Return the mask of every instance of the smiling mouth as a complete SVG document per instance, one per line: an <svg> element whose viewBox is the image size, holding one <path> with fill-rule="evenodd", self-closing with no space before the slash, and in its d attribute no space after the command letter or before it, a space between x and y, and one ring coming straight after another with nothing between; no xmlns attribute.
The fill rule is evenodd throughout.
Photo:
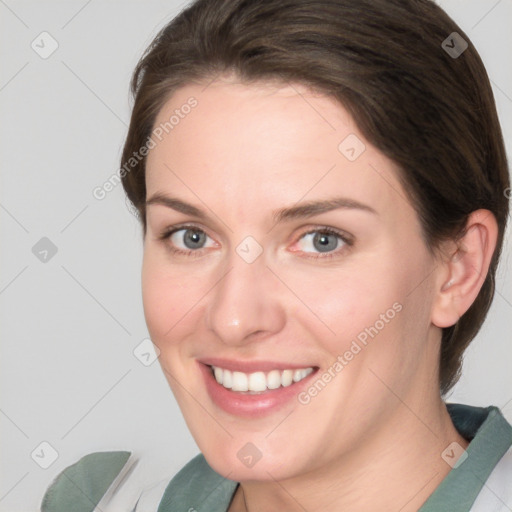
<svg viewBox="0 0 512 512"><path fill-rule="evenodd" d="M246 394L259 394L289 386L302 380L315 371L316 367L309 367L298 369L272 370L268 372L259 371L248 373L237 371L233 371L216 366L210 365L211 372L218 384L231 391Z"/></svg>

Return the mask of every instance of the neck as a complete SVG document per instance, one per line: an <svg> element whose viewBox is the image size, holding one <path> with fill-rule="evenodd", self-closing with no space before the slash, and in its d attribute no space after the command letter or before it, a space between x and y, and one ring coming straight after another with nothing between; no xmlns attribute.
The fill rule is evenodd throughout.
<svg viewBox="0 0 512 512"><path fill-rule="evenodd" d="M434 491L452 468L441 457L442 452L455 440L466 450L468 443L455 429L445 405L440 398L428 408L418 400L413 406L401 402L385 424L380 426L377 432L371 433L358 448L320 470L281 481L255 481L240 483L228 512L251 512L259 510L315 511L332 512L343 510L358 512L378 509L384 511L416 512Z"/></svg>

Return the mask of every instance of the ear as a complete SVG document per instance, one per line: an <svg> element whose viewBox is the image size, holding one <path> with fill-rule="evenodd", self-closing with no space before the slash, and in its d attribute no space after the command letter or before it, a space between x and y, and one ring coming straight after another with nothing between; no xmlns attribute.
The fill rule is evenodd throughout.
<svg viewBox="0 0 512 512"><path fill-rule="evenodd" d="M466 224L464 236L456 241L447 242L441 251L444 255L438 263L439 269L432 311L432 323L441 328L453 326L469 308L476 298L486 278L492 256L495 250L498 232L497 222L493 213L488 210L480 209L471 213Z"/></svg>

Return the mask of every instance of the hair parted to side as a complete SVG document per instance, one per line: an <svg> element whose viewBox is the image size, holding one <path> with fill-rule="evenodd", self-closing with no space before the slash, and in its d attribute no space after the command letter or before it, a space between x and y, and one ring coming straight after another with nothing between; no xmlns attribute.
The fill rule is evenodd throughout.
<svg viewBox="0 0 512 512"><path fill-rule="evenodd" d="M234 75L243 83L303 84L340 102L352 115L358 127L367 140L399 166L401 181L420 219L426 244L433 252L441 241L460 237L470 212L482 208L490 210L496 217L499 230L497 244L486 279L476 300L454 326L443 329L440 359L440 391L444 395L459 379L463 353L480 328L488 312L495 291L495 275L503 242L509 207L506 191L510 186L505 149L490 83L482 61L469 39L447 14L431 0L196 0L159 32L139 62L132 77L131 90L135 100L121 161L121 167L146 143L152 132L157 114L177 88L193 83L205 84L221 75ZM144 234L146 230L145 203L145 157L122 176L125 192L139 212ZM440 44L455 31L470 45L458 58L452 58Z"/></svg>

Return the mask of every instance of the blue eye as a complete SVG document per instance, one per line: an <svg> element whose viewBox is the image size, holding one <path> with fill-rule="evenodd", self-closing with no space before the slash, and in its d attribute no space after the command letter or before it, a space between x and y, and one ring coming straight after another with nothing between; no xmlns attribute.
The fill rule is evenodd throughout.
<svg viewBox="0 0 512 512"><path fill-rule="evenodd" d="M171 251L178 254L191 255L200 255L201 251L199 250L215 245L214 241L208 246L205 244L210 237L201 229L195 226L181 226L176 228L166 231L159 237L162 240L170 240L171 244Z"/></svg>
<svg viewBox="0 0 512 512"><path fill-rule="evenodd" d="M352 238L341 233L331 228L324 227L308 231L301 236L297 243L298 251L305 254L310 258L330 258L337 255L349 246L353 245ZM168 246L172 253L186 256L197 257L201 256L203 253L202 249L216 246L216 242L207 235L204 230L192 225L186 225L169 229L163 232L159 237L160 240L169 241Z"/></svg>
<svg viewBox="0 0 512 512"><path fill-rule="evenodd" d="M329 228L322 228L310 231L302 235L297 244L300 251L313 254L315 256L309 256L316 258L327 257L331 257L337 254L346 246L352 245L352 242L349 238L334 230ZM326 254L326 256L322 256L322 254Z"/></svg>
<svg viewBox="0 0 512 512"><path fill-rule="evenodd" d="M188 228L184 228L176 231L170 236L171 241L176 245L181 241L185 245L185 249L198 249L202 248L206 240L207 236L204 232L196 229L193 230ZM181 231L184 234L178 235Z"/></svg>

